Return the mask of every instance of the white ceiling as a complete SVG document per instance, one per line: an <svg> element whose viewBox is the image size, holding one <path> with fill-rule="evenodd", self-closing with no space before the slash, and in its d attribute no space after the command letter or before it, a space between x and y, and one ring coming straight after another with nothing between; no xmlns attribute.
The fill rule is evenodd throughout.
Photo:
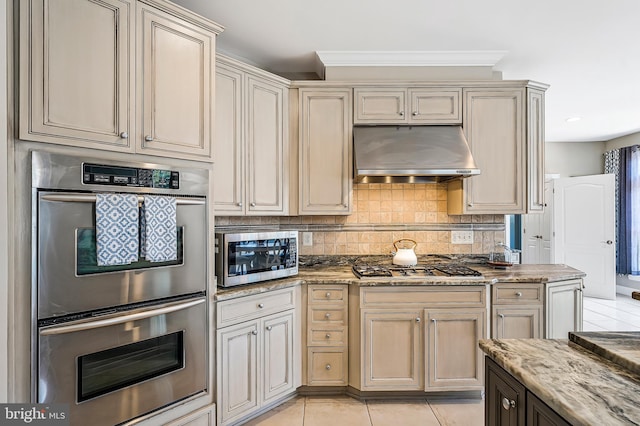
<svg viewBox="0 0 640 426"><path fill-rule="evenodd" d="M218 37L218 50L275 72L307 72L315 70L315 51L507 51L494 68L502 73L504 79L528 79L550 84L546 100L546 141L602 141L640 131L640 0L540 0L527 2L516 0L394 0L231 0L173 0L179 4L217 22L227 29ZM566 122L567 117L581 116L581 121Z"/></svg>

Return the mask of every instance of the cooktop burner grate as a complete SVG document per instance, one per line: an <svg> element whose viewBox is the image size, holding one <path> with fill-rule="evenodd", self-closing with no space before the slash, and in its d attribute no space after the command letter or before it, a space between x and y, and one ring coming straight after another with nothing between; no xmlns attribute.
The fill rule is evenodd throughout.
<svg viewBox="0 0 640 426"><path fill-rule="evenodd" d="M462 265L452 264L419 265L413 266L402 266L394 265L390 266L363 264L352 265L353 273L360 278L375 277L409 277L432 276L440 275L441 276L483 276L480 272Z"/></svg>

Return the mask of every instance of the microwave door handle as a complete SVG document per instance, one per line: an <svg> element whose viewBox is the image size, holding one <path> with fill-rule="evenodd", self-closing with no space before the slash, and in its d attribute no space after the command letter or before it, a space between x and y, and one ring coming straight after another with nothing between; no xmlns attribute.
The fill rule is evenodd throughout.
<svg viewBox="0 0 640 426"><path fill-rule="evenodd" d="M43 200L51 201L72 202L77 202L96 203L96 195L88 194L47 194L42 196ZM204 199L196 198L185 198L175 197L177 205L205 205L206 201ZM138 196L138 202L141 203L145 200L143 196Z"/></svg>
<svg viewBox="0 0 640 426"><path fill-rule="evenodd" d="M94 329L124 323L130 321L139 320L183 310L200 304L205 302L205 297L200 299L184 302L175 303L164 306L160 308L110 318L95 320L85 320L72 324L51 327L43 329L39 332L41 336L65 334L74 332Z"/></svg>

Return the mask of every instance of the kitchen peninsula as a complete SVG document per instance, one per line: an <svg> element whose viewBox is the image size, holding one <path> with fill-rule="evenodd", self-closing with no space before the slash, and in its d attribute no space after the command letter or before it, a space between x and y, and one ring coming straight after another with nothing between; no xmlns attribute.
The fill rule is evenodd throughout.
<svg viewBox="0 0 640 426"><path fill-rule="evenodd" d="M578 332L569 334L569 340L516 339L480 341L480 347L487 355L485 424L536 425L543 418L548 424L565 425L640 425L640 410L637 397L640 393L640 332Z"/></svg>

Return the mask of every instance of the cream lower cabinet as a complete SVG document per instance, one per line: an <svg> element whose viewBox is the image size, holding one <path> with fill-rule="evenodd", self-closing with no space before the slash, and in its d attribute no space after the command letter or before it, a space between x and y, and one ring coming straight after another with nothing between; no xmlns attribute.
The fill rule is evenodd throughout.
<svg viewBox="0 0 640 426"><path fill-rule="evenodd" d="M216 426L216 410L215 403L209 406L196 411L185 416L170 423L166 424L166 426Z"/></svg>
<svg viewBox="0 0 640 426"><path fill-rule="evenodd" d="M509 338L542 338L544 334L544 311L543 307L544 295L544 285L540 283L497 283L492 286L491 337L496 339Z"/></svg>
<svg viewBox="0 0 640 426"><path fill-rule="evenodd" d="M545 320L546 338L555 339L568 339L568 333L572 331L581 331L583 320L583 283L582 279L571 280L549 283L546 284L545 305L546 309Z"/></svg>
<svg viewBox="0 0 640 426"><path fill-rule="evenodd" d="M216 76L216 106L215 113L214 176L213 180L214 206L217 215L229 216L240 215L287 215L289 206L289 190L288 89L289 81L224 56L218 54Z"/></svg>
<svg viewBox="0 0 640 426"><path fill-rule="evenodd" d="M234 323L217 329L217 404L219 424L226 425L242 421L266 407L294 393L300 382L300 337L299 321L295 308L289 308L299 296L297 289L291 288L258 295L218 302L218 324Z"/></svg>
<svg viewBox="0 0 640 426"><path fill-rule="evenodd" d="M165 1L106 0L98 2L87 0L50 1L32 0L20 3L20 84L19 139L125 152L140 152L169 157L211 161L213 84L216 35L223 30L216 24Z"/></svg>
<svg viewBox="0 0 640 426"><path fill-rule="evenodd" d="M298 214L303 215L326 214L350 214L352 210L352 158L351 89L342 89L300 88L299 93L299 209Z"/></svg>
<svg viewBox="0 0 640 426"><path fill-rule="evenodd" d="M350 313L350 319L359 318L359 334L353 333L350 338L350 386L361 391L444 391L481 390L483 386L483 359L477 341L488 336L486 286L426 286L421 287L386 287L364 288L351 292L359 296L359 307ZM350 306L356 307L355 301L350 301Z"/></svg>

